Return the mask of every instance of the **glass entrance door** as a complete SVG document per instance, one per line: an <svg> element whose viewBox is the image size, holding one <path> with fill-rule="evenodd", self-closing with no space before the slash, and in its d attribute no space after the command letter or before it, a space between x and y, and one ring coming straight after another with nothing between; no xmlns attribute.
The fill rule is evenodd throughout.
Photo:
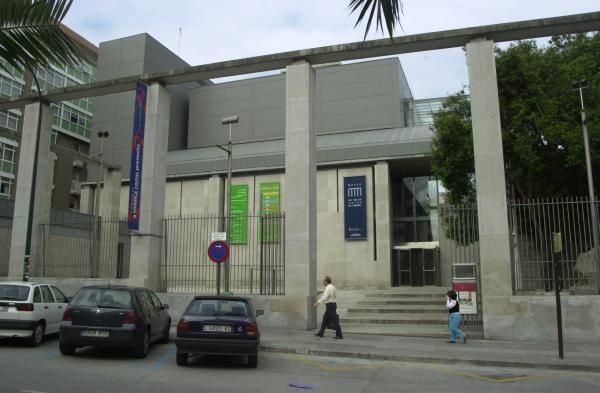
<svg viewBox="0 0 600 393"><path fill-rule="evenodd" d="M401 247L394 247L393 253L392 274L392 286L434 286L439 285L438 263L439 259L439 255L438 248Z"/></svg>

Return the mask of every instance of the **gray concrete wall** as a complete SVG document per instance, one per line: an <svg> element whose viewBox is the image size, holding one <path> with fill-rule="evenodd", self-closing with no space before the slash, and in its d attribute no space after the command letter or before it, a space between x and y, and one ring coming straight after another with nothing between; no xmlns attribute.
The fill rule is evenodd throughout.
<svg viewBox="0 0 600 393"><path fill-rule="evenodd" d="M320 68L316 68L316 94L315 121L317 134L326 134L353 131L405 127L404 100L413 98L397 58L387 59ZM235 125L232 140L236 143L280 139L284 137L285 115L285 75L275 75L266 77L244 80L196 88L191 92L188 143L188 148L206 147L225 143L227 139L226 128L221 125L222 118L232 114L240 115L240 123Z"/></svg>
<svg viewBox="0 0 600 393"><path fill-rule="evenodd" d="M141 34L105 42L100 44L97 75L97 80L101 81L116 78L185 67L189 65L149 35L145 34ZM110 137L104 141L104 159L108 162L122 166L121 174L126 180L129 176L130 163L135 91L97 97L94 121L94 129L92 133L90 151L93 156L98 154L99 148L99 141L96 134L96 130L106 130L110 132ZM171 95L171 116L169 124L169 151L186 148L189 88L199 84L184 84L166 88ZM97 173L96 168L91 168L87 179L96 179Z"/></svg>

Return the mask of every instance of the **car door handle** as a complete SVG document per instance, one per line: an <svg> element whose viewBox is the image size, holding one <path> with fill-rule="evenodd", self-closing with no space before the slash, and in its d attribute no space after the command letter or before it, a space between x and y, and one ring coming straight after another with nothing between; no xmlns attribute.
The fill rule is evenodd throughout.
<svg viewBox="0 0 600 393"><path fill-rule="evenodd" d="M59 309L62 309L62 306L58 306Z"/></svg>
<svg viewBox="0 0 600 393"><path fill-rule="evenodd" d="M47 309L50 307L46 306L43 308Z"/></svg>

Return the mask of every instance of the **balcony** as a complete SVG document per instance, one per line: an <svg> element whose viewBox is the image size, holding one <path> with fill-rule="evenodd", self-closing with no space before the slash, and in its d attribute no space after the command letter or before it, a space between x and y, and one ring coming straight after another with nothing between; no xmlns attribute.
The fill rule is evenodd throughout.
<svg viewBox="0 0 600 393"><path fill-rule="evenodd" d="M70 193L73 194L80 195L81 193L81 182L77 180L72 180L71 183L71 189Z"/></svg>

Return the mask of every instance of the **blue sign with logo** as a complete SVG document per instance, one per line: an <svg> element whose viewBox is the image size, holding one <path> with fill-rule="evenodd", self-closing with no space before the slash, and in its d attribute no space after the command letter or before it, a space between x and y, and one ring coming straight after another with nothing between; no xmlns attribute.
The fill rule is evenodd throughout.
<svg viewBox="0 0 600 393"><path fill-rule="evenodd" d="M367 225L366 190L366 176L354 176L352 177L344 177L344 200L345 240L362 240L367 239Z"/></svg>
<svg viewBox="0 0 600 393"><path fill-rule="evenodd" d="M136 88L134 118L132 144L131 160L129 189L128 226L129 230L139 230L140 213L143 157L144 139L147 89L147 86L142 81L137 81Z"/></svg>

